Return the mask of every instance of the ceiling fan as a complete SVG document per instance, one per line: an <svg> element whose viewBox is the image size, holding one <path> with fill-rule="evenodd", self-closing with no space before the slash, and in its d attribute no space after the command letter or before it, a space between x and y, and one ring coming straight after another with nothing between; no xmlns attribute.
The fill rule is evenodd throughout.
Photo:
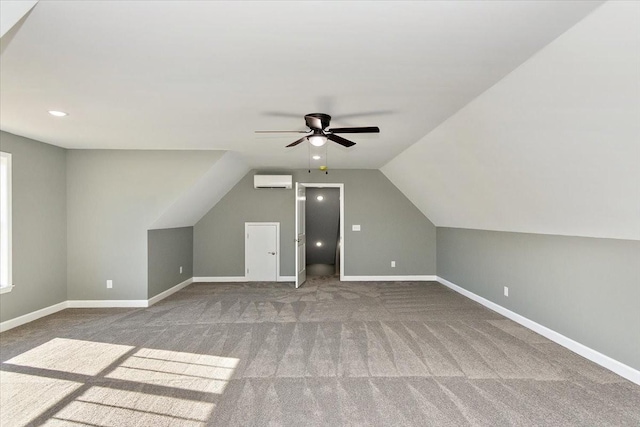
<svg viewBox="0 0 640 427"><path fill-rule="evenodd" d="M322 113L312 113L304 116L306 125L309 129L305 131L256 131L256 133L303 133L308 134L303 137L286 146L287 147L293 147L307 140L314 146L323 146L329 140L337 143L345 147L350 147L356 144L336 134L357 133L380 133L379 127L356 127L334 128L328 129L331 119L330 115Z"/></svg>

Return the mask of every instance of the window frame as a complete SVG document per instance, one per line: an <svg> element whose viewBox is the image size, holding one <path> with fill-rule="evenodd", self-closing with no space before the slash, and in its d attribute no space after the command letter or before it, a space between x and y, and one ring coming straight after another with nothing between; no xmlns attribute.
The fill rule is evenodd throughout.
<svg viewBox="0 0 640 427"><path fill-rule="evenodd" d="M5 182L0 182L3 187L6 187L7 197L7 229L6 236L8 241L7 244L8 248L7 255L7 271L8 283L4 285L0 284L0 295L11 291L14 287L12 273L12 157L11 153L0 151L0 157L6 159L7 169L7 178Z"/></svg>

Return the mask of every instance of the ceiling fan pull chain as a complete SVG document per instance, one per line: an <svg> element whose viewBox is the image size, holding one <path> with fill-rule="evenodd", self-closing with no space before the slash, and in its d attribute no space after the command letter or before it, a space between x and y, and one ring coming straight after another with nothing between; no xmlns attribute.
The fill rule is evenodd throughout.
<svg viewBox="0 0 640 427"><path fill-rule="evenodd" d="M325 174L328 175L328 144L326 144L325 147L325 166L326 164Z"/></svg>

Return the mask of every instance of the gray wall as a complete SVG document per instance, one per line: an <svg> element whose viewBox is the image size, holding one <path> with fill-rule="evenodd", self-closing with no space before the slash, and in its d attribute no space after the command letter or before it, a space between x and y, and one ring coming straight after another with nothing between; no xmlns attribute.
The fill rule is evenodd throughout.
<svg viewBox="0 0 640 427"><path fill-rule="evenodd" d="M66 155L64 149L0 131L0 150L12 153L12 202L13 282L15 287L11 292L0 295L0 321L4 321L65 301L67 297L66 281L67 277L66 266L67 249L66 228Z"/></svg>
<svg viewBox="0 0 640 427"><path fill-rule="evenodd" d="M315 188L311 187L306 189L306 238L307 242L306 257L307 264L327 264L331 265L335 264L336 258L336 252L339 235L340 217L340 192L339 188ZM323 195L323 200L318 202L317 198L319 195ZM323 243L322 247L315 246L318 241Z"/></svg>
<svg viewBox="0 0 640 427"><path fill-rule="evenodd" d="M295 182L345 183L345 260L344 271L346 275L432 275L436 273L436 230L432 223L378 170L331 170L328 175L318 171L297 170L292 172ZM219 276L244 276L244 222L272 221L281 223L281 276L294 276L294 190L253 189L253 176L256 171L251 171L211 210L194 226L194 277ZM361 224L362 232L351 232L351 224ZM398 263L396 268L389 267L392 259Z"/></svg>
<svg viewBox="0 0 640 427"><path fill-rule="evenodd" d="M148 230L148 298L151 298L192 277L193 277L193 227L152 230ZM182 273L179 272L182 265Z"/></svg>
<svg viewBox="0 0 640 427"><path fill-rule="evenodd" d="M195 183L220 157L220 152L194 151L77 150L69 150L67 154L68 236L68 296L70 300L91 300L148 299L147 232L150 227L175 201L184 191ZM106 289L106 279L113 279L113 289Z"/></svg>
<svg viewBox="0 0 640 427"><path fill-rule="evenodd" d="M438 275L468 290L636 369L640 369L640 241L587 238L446 228L437 228L437 261ZM509 298L503 296L503 286L509 286Z"/></svg>

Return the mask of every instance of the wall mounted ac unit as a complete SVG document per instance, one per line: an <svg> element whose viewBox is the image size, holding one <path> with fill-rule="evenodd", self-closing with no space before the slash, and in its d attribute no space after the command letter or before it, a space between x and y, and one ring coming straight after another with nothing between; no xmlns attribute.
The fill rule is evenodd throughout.
<svg viewBox="0 0 640 427"><path fill-rule="evenodd" d="M259 189L269 188L276 189L292 189L292 175L254 175L254 188Z"/></svg>

